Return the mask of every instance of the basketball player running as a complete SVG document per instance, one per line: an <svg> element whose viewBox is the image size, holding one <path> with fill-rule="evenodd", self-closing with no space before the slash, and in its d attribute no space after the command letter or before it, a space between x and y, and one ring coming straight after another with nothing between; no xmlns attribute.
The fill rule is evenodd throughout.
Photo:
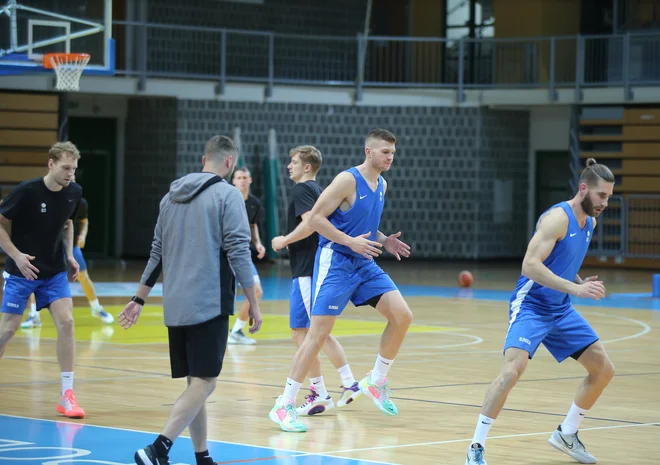
<svg viewBox="0 0 660 465"><path fill-rule="evenodd" d="M232 183L241 191L247 212L251 231L251 239L258 253L257 258L262 259L265 255L266 251L261 242L259 233L258 224L262 208L261 203L257 197L249 193L250 187L252 180L249 170L243 166L235 169L233 174ZM246 299L243 304L241 310L229 335L228 343L233 344L252 345L256 344L256 340L249 338L242 332L248 320L248 314L249 304ZM252 267L255 285L254 286L256 292L258 303L261 300L263 293L259 275L253 262Z"/></svg>
<svg viewBox="0 0 660 465"><path fill-rule="evenodd" d="M114 317L110 314L99 304L94 285L89 276L87 269L87 265L81 250L85 245L88 229L88 204L85 198L81 198L80 203L73 221L74 230L73 249L73 255L79 265L79 273L77 279L80 283L84 293L91 306L92 316L99 318L103 323L110 324L114 323ZM26 329L41 326L40 318L36 308L36 304L32 304L33 298L32 295L30 299L31 307L29 318L21 324L21 328ZM75 174L70 181L76 183Z"/></svg>
<svg viewBox="0 0 660 465"><path fill-rule="evenodd" d="M71 181L78 164L80 155L75 145L69 142L57 142L48 152L48 174L44 177L26 181L18 185L0 206L0 222L3 226L11 222L11 238L4 227L0 227L0 246L8 255L4 275L4 287L0 326L0 358L7 343L14 335L19 327L29 297L34 292L37 311L48 307L57 330L57 357L61 369L62 389L57 411L71 418L84 418L85 413L76 400L73 389L73 372L75 352L75 343L71 293L68 281L64 256L74 279L78 276L79 266L73 255L73 220L82 195L82 188Z"/></svg>
<svg viewBox="0 0 660 465"><path fill-rule="evenodd" d="M572 357L587 370L588 375L580 386L566 417L549 439L549 444L581 463L596 463L596 459L587 451L578 437L578 431L581 421L614 376L614 367L596 333L589 324L573 307L569 295L598 300L606 295L604 285L596 276L581 279L578 274L592 238L597 218L607 206L609 198L613 193L614 176L606 166L589 159L580 179L579 190L573 199L554 205L540 217L535 234L530 241L522 265L522 274L511 298L509 328L505 341L503 366L499 375L488 389L472 442L467 454L466 465L486 465L484 454L487 433L503 407L509 393L523 373L541 342L558 362Z"/></svg>
<svg viewBox="0 0 660 465"><path fill-rule="evenodd" d="M309 227L320 234L312 285L312 314L309 332L294 358L283 394L276 401L269 415L270 419L279 424L282 430L290 432L305 432L307 427L298 421L298 415L294 403L302 381L331 331L335 321L350 300L357 306L371 305L389 320L381 339L380 350L373 370L359 382L360 391L373 400L377 407L386 414L395 415L399 412L389 396L387 375L413 318L410 309L390 277L372 259L380 255L382 247L399 259L410 255L410 247L398 239L401 233L386 236L378 230L383 208L387 185L380 173L389 170L394 157L396 138L390 131L377 129L369 133L365 142L365 160L363 164L340 173L320 196L310 214Z"/></svg>
<svg viewBox="0 0 660 465"><path fill-rule="evenodd" d="M296 184L293 189L291 200L288 207L288 235L272 238L272 248L276 251L289 247L290 266L293 277L290 301L290 325L292 332L292 338L299 348L302 344L310 326L311 300L311 286L315 257L318 246L318 234L307 227L311 210L322 191L321 186L316 181L316 176L322 165L322 153L314 146L299 146L290 151L291 162L288 167L290 177ZM342 395L337 405L340 409L360 396L361 392L348 364L343 348L333 336L329 335L323 347L337 369L342 380ZM334 407L334 403L325 386L322 374L320 357L317 355L314 359L308 374L310 379L310 395L306 396L306 400L297 410L298 414L305 415L319 414Z"/></svg>

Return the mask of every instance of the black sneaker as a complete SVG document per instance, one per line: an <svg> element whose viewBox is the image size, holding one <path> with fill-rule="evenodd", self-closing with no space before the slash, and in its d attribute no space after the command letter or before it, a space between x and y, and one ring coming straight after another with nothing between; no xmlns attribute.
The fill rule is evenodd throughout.
<svg viewBox="0 0 660 465"><path fill-rule="evenodd" d="M169 465L169 459L167 456L163 457L158 457L155 449L153 445L149 445L144 448L137 451L134 456L134 459L137 465Z"/></svg>

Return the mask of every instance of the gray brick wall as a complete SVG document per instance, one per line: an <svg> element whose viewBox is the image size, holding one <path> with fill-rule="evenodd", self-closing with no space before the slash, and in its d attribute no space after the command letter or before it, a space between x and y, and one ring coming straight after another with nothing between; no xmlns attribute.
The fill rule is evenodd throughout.
<svg viewBox="0 0 660 465"><path fill-rule="evenodd" d="M204 143L213 133L231 135L234 126L241 126L243 155L254 177L253 194L262 196L261 168L268 153L268 128L277 130L280 179L288 198L291 187L286 170L289 148L302 144L314 144L324 153L324 165L317 180L325 186L342 170L363 162L363 137L374 127L386 127L398 136L397 153L392 170L384 175L390 185L381 227L384 232L402 231L419 258L479 258L518 257L523 254L526 241L528 112L496 111L478 108L418 107L365 107L306 104L261 104L257 103L180 100L178 104L178 147L177 175L199 170ZM497 181L511 181L513 188L513 205L508 216L493 213L495 185ZM279 201L281 231L285 229L286 198L282 196Z"/></svg>
<svg viewBox="0 0 660 465"><path fill-rule="evenodd" d="M173 98L129 98L126 126L125 174L124 179L125 190L124 213L124 255L134 257L148 256L158 213L159 203L162 197L167 191L171 182L175 179L177 160L177 101Z"/></svg>

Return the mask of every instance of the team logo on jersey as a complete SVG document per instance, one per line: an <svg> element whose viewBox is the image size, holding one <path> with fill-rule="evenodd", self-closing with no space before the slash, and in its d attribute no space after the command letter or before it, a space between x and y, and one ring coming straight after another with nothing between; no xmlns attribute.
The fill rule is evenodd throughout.
<svg viewBox="0 0 660 465"><path fill-rule="evenodd" d="M586 243L587 242L589 242L590 238L590 231L587 231Z"/></svg>
<svg viewBox="0 0 660 465"><path fill-rule="evenodd" d="M382 203L383 199L383 193L382 191L378 194L381 194L379 195L379 199Z"/></svg>
<svg viewBox="0 0 660 465"><path fill-rule="evenodd" d="M46 203L42 203L41 206L41 212L44 213L46 212Z"/></svg>

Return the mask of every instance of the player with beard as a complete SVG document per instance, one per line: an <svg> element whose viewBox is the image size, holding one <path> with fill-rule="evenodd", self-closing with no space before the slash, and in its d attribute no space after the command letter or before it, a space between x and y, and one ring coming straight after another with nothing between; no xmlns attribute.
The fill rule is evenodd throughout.
<svg viewBox="0 0 660 465"><path fill-rule="evenodd" d="M593 328L572 306L570 295L597 300L605 297L605 288L597 276L581 279L578 274L592 238L597 218L607 206L615 181L613 174L607 167L589 158L580 178L579 190L573 199L554 205L540 217L535 233L529 243L522 265L522 273L510 301L509 324L504 346L504 358L501 372L488 389L472 442L467 454L466 465L486 465L484 454L487 432L503 407L509 393L525 370L541 342L559 363L571 356L587 370L588 375L581 384L565 419L548 440L551 446L569 455L580 463L596 463L596 458L587 452L577 433L582 420L614 376L614 366Z"/></svg>

